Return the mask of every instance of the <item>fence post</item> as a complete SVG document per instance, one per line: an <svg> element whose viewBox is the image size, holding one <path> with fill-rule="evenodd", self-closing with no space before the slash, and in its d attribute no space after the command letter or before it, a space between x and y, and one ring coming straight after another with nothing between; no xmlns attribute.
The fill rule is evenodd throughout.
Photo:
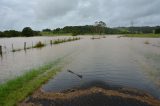
<svg viewBox="0 0 160 106"><path fill-rule="evenodd" d="M50 45L52 45L53 44L51 39L50 41Z"/></svg>
<svg viewBox="0 0 160 106"><path fill-rule="evenodd" d="M32 43L32 49L33 47L33 41Z"/></svg>
<svg viewBox="0 0 160 106"><path fill-rule="evenodd" d="M24 50L26 50L26 42L24 42Z"/></svg>
<svg viewBox="0 0 160 106"><path fill-rule="evenodd" d="M2 46L0 44L0 55L2 55Z"/></svg>
<svg viewBox="0 0 160 106"><path fill-rule="evenodd" d="M12 43L12 51L14 51L14 48Z"/></svg>

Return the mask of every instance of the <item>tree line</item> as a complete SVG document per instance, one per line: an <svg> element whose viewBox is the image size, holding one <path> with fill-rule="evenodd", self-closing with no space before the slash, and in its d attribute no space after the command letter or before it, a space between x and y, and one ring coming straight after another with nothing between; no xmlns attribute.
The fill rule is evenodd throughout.
<svg viewBox="0 0 160 106"><path fill-rule="evenodd" d="M154 27L148 26L144 26L138 27L132 26L134 27L118 27L114 28L117 29L123 32L134 34L136 34L141 33L139 34L143 33L146 34L151 33L155 33L156 34L160 33L159 30L160 32L160 26L152 26Z"/></svg>
<svg viewBox="0 0 160 106"><path fill-rule="evenodd" d="M134 27L117 27L111 28L107 27L106 23L102 21L97 21L92 25L76 26L66 26L63 28L58 28L51 30L53 29L43 29L42 32L49 32L55 34L63 34L70 33L74 36L79 35L92 34L90 35L99 34L99 35L106 34L138 34L145 33L143 34L152 33L159 34L160 32L160 26L150 27L151 26ZM33 30L29 27L25 27L22 31L10 30L9 30L2 32L0 30L0 37L24 37L22 36L26 37L37 36L41 36L41 32L39 31L35 31Z"/></svg>
<svg viewBox="0 0 160 106"><path fill-rule="evenodd" d="M0 37L26 37L37 36L41 36L41 35L40 31L35 31L30 28L30 27L26 27L21 31L12 30L8 30L1 32L0 30Z"/></svg>
<svg viewBox="0 0 160 106"><path fill-rule="evenodd" d="M107 24L102 21L98 21L100 22L95 22L95 24L93 25L77 26L67 26L63 28L57 28L52 30L50 29L45 29L41 31L48 32L52 32L54 34L59 34L72 33L74 35L78 35L93 34L101 34L99 35L104 34L143 34L141 33L146 34L151 34L149 33L159 34L160 32L160 26L156 26L152 27L148 26L136 27L118 27L110 28L105 25Z"/></svg>
<svg viewBox="0 0 160 106"><path fill-rule="evenodd" d="M106 30L107 28L106 23L102 21L96 21L94 25L90 25L80 26L66 26L63 28L57 28L53 30L47 29L42 30L45 31L50 31L55 34L61 34L68 33L72 33L73 36L78 35L93 34L104 34L108 31Z"/></svg>
<svg viewBox="0 0 160 106"><path fill-rule="evenodd" d="M124 31L122 31L116 28L111 28L107 27L106 23L102 21L97 21L92 25L76 26L66 26L63 28L57 28L52 30L47 28L48 29L44 29L41 31L46 32L50 32L54 34L61 34L70 33L74 36L77 35L81 35L92 34L90 35L99 34L99 35L106 34L118 34L127 33Z"/></svg>

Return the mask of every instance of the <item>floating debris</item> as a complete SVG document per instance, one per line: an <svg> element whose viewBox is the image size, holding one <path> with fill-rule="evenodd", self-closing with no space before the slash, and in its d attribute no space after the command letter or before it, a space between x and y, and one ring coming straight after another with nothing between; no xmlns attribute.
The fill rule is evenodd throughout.
<svg viewBox="0 0 160 106"><path fill-rule="evenodd" d="M84 77L81 75L77 74L70 70L67 70L68 72L77 76L82 79Z"/></svg>

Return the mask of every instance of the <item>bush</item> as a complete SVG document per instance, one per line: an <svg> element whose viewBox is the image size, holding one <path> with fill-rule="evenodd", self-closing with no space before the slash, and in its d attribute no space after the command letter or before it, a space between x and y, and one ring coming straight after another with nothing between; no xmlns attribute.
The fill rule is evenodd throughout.
<svg viewBox="0 0 160 106"><path fill-rule="evenodd" d="M72 33L72 36L77 36L79 33L75 31L75 32Z"/></svg>
<svg viewBox="0 0 160 106"><path fill-rule="evenodd" d="M29 27L25 27L22 31L22 35L28 37L34 36L34 31Z"/></svg>
<svg viewBox="0 0 160 106"><path fill-rule="evenodd" d="M41 36L43 35L39 32L41 31L33 31L35 37L36 36Z"/></svg>
<svg viewBox="0 0 160 106"><path fill-rule="evenodd" d="M145 41L144 44L150 44L150 42L149 41Z"/></svg>
<svg viewBox="0 0 160 106"><path fill-rule="evenodd" d="M6 30L8 31L0 32L0 37L16 37L21 36L21 32L20 32L13 30Z"/></svg>
<svg viewBox="0 0 160 106"><path fill-rule="evenodd" d="M36 48L40 48L45 46L45 44L44 44L40 41L33 47Z"/></svg>
<svg viewBox="0 0 160 106"><path fill-rule="evenodd" d="M2 32L0 32L0 37L5 37L5 34Z"/></svg>
<svg viewBox="0 0 160 106"><path fill-rule="evenodd" d="M155 30L155 34L160 34L160 28L158 28Z"/></svg>

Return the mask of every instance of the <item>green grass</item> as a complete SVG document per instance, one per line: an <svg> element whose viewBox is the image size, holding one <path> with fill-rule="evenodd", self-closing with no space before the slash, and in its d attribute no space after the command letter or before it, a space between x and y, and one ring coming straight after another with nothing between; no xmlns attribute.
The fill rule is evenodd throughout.
<svg viewBox="0 0 160 106"><path fill-rule="evenodd" d="M61 60L62 59L58 59L56 62L46 65L37 69L30 70L30 71L26 73L21 76L18 76L17 78L10 80L5 83L0 85L0 106L12 106L16 105L20 102L24 100L26 97L30 95L36 90L44 83L54 76L56 73L56 72L60 71L62 67L59 64Z"/></svg>
<svg viewBox="0 0 160 106"><path fill-rule="evenodd" d="M41 32L42 36L72 36L72 33L67 33L61 34L59 33L55 34L51 32Z"/></svg>
<svg viewBox="0 0 160 106"><path fill-rule="evenodd" d="M160 34L128 34L123 37L132 37L145 38L159 38L160 36Z"/></svg>

